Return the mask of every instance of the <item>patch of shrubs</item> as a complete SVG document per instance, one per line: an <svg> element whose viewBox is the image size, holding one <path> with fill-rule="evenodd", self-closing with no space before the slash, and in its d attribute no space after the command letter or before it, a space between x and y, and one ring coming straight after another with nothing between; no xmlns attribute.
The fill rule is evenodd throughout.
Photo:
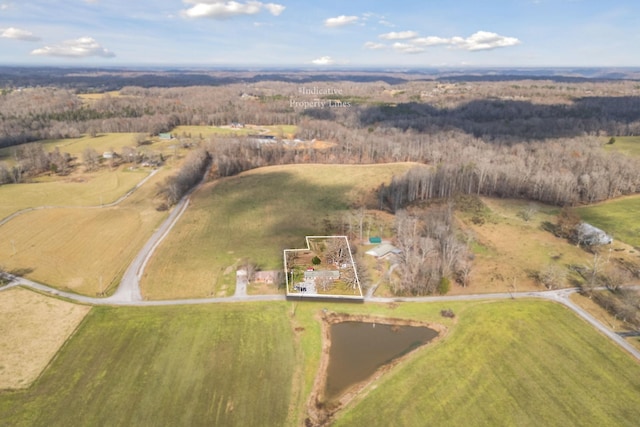
<svg viewBox="0 0 640 427"><path fill-rule="evenodd" d="M455 316L454 312L450 309L445 309L447 310L441 310L441 313L440 313L442 317L450 318L454 318Z"/></svg>

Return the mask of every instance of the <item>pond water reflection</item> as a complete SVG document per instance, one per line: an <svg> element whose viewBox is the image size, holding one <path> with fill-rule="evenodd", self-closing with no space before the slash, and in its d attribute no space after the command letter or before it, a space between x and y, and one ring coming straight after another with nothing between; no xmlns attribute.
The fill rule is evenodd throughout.
<svg viewBox="0 0 640 427"><path fill-rule="evenodd" d="M438 335L438 331L422 326L405 326L351 321L332 324L330 329L331 343L325 393L325 398L331 400L338 397L351 386L366 379L382 366L420 346L426 344Z"/></svg>

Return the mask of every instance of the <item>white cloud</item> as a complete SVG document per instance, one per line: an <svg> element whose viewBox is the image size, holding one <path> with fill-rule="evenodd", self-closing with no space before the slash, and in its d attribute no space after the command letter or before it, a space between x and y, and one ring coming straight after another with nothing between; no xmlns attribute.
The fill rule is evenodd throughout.
<svg viewBox="0 0 640 427"><path fill-rule="evenodd" d="M387 40L397 40L410 39L418 37L418 33L414 31L403 31L399 32L391 32L379 35L379 38Z"/></svg>
<svg viewBox="0 0 640 427"><path fill-rule="evenodd" d="M385 49L386 45L379 43L369 41L364 44L364 47L368 49L375 50Z"/></svg>
<svg viewBox="0 0 640 427"><path fill-rule="evenodd" d="M278 4L272 3L268 3L263 6L274 16L278 16L285 10L285 6Z"/></svg>
<svg viewBox="0 0 640 427"><path fill-rule="evenodd" d="M32 55L51 56L73 58L78 58L96 56L107 58L116 56L115 54L101 46L97 41L90 37L82 37L77 39L65 41L57 45L46 46L42 48L36 49L31 52Z"/></svg>
<svg viewBox="0 0 640 427"><path fill-rule="evenodd" d="M488 50L503 47L508 47L517 45L522 42L516 38L502 36L492 32L479 31L466 38L456 37L451 38L451 45L458 48L471 51Z"/></svg>
<svg viewBox="0 0 640 427"><path fill-rule="evenodd" d="M425 51L426 47L445 46L451 49L457 49L473 51L489 50L504 47L516 46L522 42L516 38L503 36L492 32L479 31L466 38L458 36L448 38L444 38L436 36L418 37L418 33L411 31L405 31L403 32L394 32L382 34L378 37L389 40L403 40L403 42L398 42L394 43L393 48L399 52L408 53L419 53ZM373 48L374 43L368 42L365 47Z"/></svg>
<svg viewBox="0 0 640 427"><path fill-rule="evenodd" d="M5 11L3 10L8 10L11 6L12 5L7 3L3 3L1 4L0 5L0 10Z"/></svg>
<svg viewBox="0 0 640 427"><path fill-rule="evenodd" d="M410 43L405 43L397 42L392 45L394 49L403 53L414 54L421 53L425 51L425 49L421 47L416 46Z"/></svg>
<svg viewBox="0 0 640 427"><path fill-rule="evenodd" d="M40 40L40 37L34 36L31 32L24 30L11 27L0 31L0 37L13 39L25 41L36 41Z"/></svg>
<svg viewBox="0 0 640 427"><path fill-rule="evenodd" d="M394 27L396 26L392 23L384 19L382 19L378 21L378 23L384 26L390 27Z"/></svg>
<svg viewBox="0 0 640 427"><path fill-rule="evenodd" d="M324 56L319 58L318 58L311 61L313 64L318 65L330 65L335 63L335 61L329 56Z"/></svg>
<svg viewBox="0 0 640 427"><path fill-rule="evenodd" d="M227 19L235 16L244 15L255 15L265 10L275 16L279 16L285 9L285 6L273 3L264 3L252 0L243 2L220 0L183 0L184 3L193 5L192 7L181 11L181 16L189 18L200 18Z"/></svg>
<svg viewBox="0 0 640 427"><path fill-rule="evenodd" d="M451 39L443 38L435 36L429 36L427 37L421 37L412 39L410 43L420 46L432 46L447 45L451 43Z"/></svg>
<svg viewBox="0 0 640 427"><path fill-rule="evenodd" d="M326 19L324 22L325 27L341 27L347 25L356 23L360 18L357 16L351 16L342 15L335 17Z"/></svg>

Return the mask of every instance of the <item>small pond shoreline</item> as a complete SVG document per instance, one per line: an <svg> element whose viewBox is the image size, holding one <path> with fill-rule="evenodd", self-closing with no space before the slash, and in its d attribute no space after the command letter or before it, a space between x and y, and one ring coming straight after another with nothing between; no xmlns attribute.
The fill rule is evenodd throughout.
<svg viewBox="0 0 640 427"><path fill-rule="evenodd" d="M410 319L404 319L381 317L366 315L356 315L323 311L318 315L322 328L322 353L318 371L307 406L308 417L305 421L305 426L323 426L329 424L337 412L353 401L357 397L362 397L361 393L371 384L391 369L414 355L415 351L437 342L449 332L446 327L440 324L428 322L423 322ZM331 325L342 322L359 322L386 325L422 327L430 328L438 333L435 338L384 365L374 372L370 377L351 386L337 399L327 401L325 393L331 346Z"/></svg>

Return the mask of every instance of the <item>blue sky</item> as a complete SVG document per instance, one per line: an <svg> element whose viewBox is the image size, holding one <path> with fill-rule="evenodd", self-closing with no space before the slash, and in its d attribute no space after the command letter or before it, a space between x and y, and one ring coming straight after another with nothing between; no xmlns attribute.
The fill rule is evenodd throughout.
<svg viewBox="0 0 640 427"><path fill-rule="evenodd" d="M160 65L342 67L376 66L387 67L457 67L640 66L640 2L636 0L449 0L381 1L198 0L0 0L0 64L49 65Z"/></svg>

